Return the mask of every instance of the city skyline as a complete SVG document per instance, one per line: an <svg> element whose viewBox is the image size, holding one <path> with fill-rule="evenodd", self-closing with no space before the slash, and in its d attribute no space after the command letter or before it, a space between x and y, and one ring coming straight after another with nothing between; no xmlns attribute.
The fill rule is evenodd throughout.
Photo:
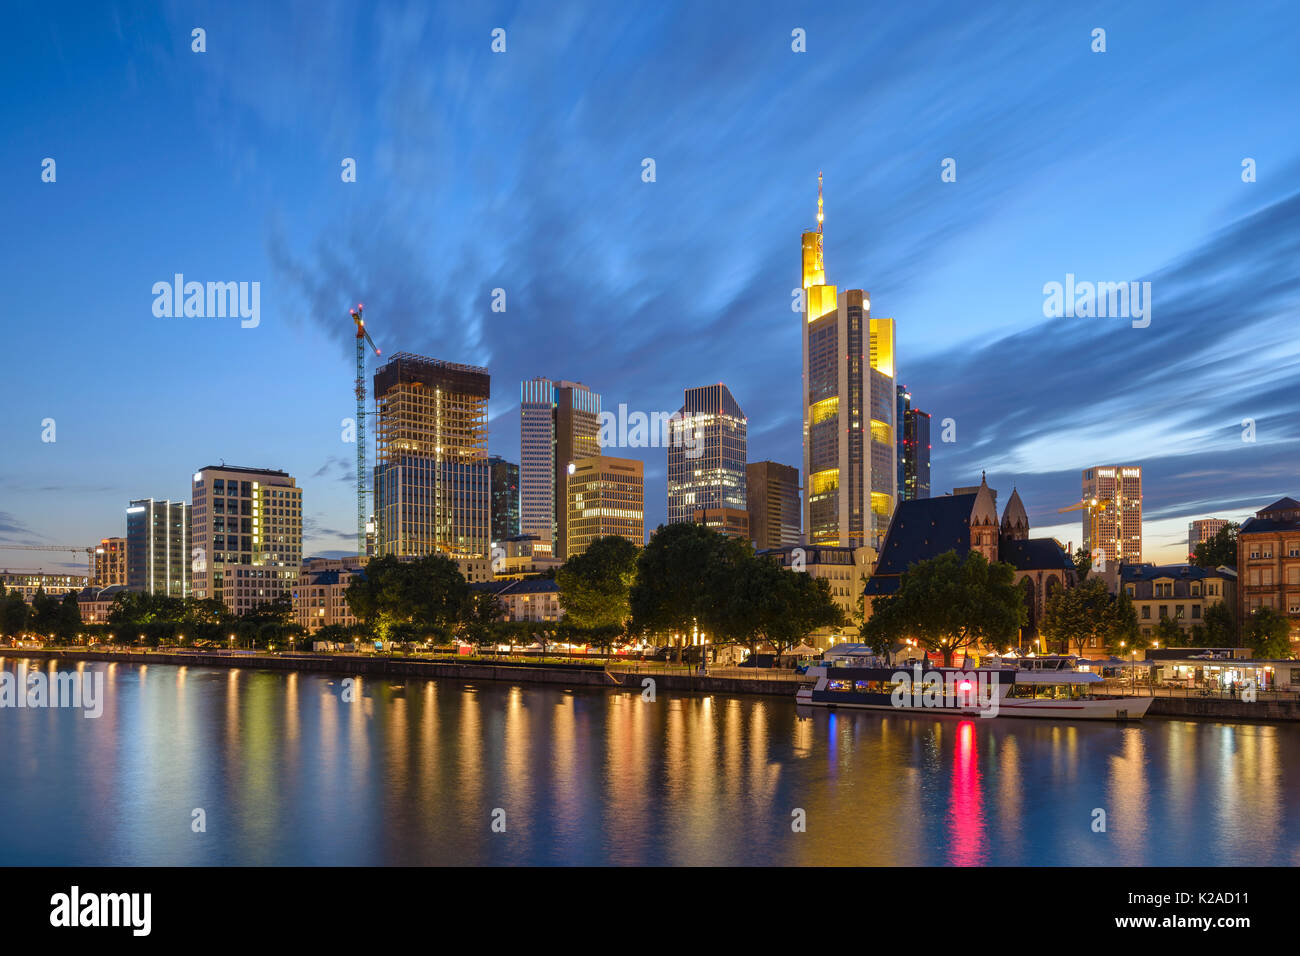
<svg viewBox="0 0 1300 956"><path fill-rule="evenodd" d="M908 85L863 91L842 48L859 12L803 16L813 54L804 63L770 22L692 11L632 25L615 15L558 31L527 12L509 18L510 52L492 60L485 23L463 11L379 13L375 35L352 40L344 13L303 19L272 11L257 29L214 10L205 54L189 52L189 24L163 14L92 11L44 17L14 57L31 93L9 109L18 130L3 153L11 231L4 241L17 301L37 303L36 321L17 322L7 383L6 462L0 469L0 567L85 572L80 558L5 550L4 544L88 545L124 533L127 503L148 496L186 501L192 469L218 459L290 472L304 489L304 554L354 552L352 446L339 439L353 402L350 305L365 300L369 327L386 356L403 350L485 367L501 382L523 381L539 367L637 409L670 411L692 381L726 381L750 419L750 460L800 461L798 345L788 291L799 283L790 237L810 228L811 178L825 169L832 273L865 289L898 325L898 375L933 418L933 487L953 487L983 469L993 484L1025 490L1035 532L1081 544L1081 527L1054 514L1077 497L1079 470L1102 460L1143 466L1145 560L1183 560L1189 519L1245 517L1286 493L1296 434L1295 348L1285 346L1300 222L1300 195L1286 185L1299 164L1285 132L1292 90L1282 35L1269 43L1225 12L1185 33L1156 10L1110 13L1111 51L1090 61L1084 28L1050 12L1036 29L1043 48L970 85L946 61L997 59L1007 43L993 21L938 26L925 36L926 70L908 64L916 49L876 39L870 49ZM1042 285L1069 277L1154 283L1154 318L1148 329L1112 319L1044 319ZM155 317L150 287L179 273L200 281L261 282L260 321ZM1158 87L1179 119L1150 132L1163 110L1132 107L1127 92L1156 73L1193 77L1205 28L1225 59L1250 57L1251 74ZM860 153L787 136L807 102L892 130L887 148L864 131ZM651 66L655 51L721 32L769 78L681 49L687 77ZM519 404L505 386L489 404L489 454L517 458ZM546 81L548 64L571 48L596 50L614 82ZM662 448L613 450L645 461L648 530L664 520L666 469ZM538 140L541 123L471 124L469 116L512 116L529 95L573 137ZM1259 180L1242 182L1240 156L1215 149L1192 163L1182 153L1212 139L1251 145ZM374 41L392 65L334 75L355 44ZM302 78L273 54L287 34L316 50ZM198 131L165 143L137 133L162 116ZM884 38L908 28L900 12L858 32ZM679 132L670 123L679 93L701 114ZM464 110L434 116L432 91L453 91ZM910 117L914 105L943 95L952 105L934 117ZM991 93L1013 107L987 123L977 105ZM718 105L743 96L725 112L769 121L732 127ZM631 97L644 130L634 132L618 114ZM614 63L633 48L642 80ZM41 159L57 159L57 181L41 183ZM700 241L670 255L668 237L686 234ZM339 180L343 158L356 158L357 182ZM939 179L944 158L956 157L956 182ZM477 153L495 157L473 168L452 159ZM642 182L644 157L656 159L656 181ZM595 300L626 306L613 323ZM262 404L267 382L282 391L279 403ZM956 442L940 440L945 418L954 419ZM291 427L275 416L300 398ZM67 88L80 83L77 124ZM505 312L492 311L496 288L505 290ZM416 133L425 117L442 137ZM1078 78L1096 62L1095 86ZM58 439L40 440L50 418ZM1010 353L1023 374L1006 375Z"/></svg>

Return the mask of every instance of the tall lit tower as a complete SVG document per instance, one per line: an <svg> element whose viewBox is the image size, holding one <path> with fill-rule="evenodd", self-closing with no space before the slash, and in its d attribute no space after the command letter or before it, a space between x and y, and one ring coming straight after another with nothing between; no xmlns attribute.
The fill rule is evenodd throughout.
<svg viewBox="0 0 1300 956"><path fill-rule="evenodd" d="M1108 562L1140 563L1142 551L1142 470L1140 466L1099 466L1082 471L1083 526L1084 548L1090 552L1099 549L1103 551Z"/></svg>
<svg viewBox="0 0 1300 956"><path fill-rule="evenodd" d="M869 296L862 290L837 291L837 287L826 283L823 242L824 210L821 176L819 172L817 229L802 235L803 440L805 485L803 526L809 544L879 547L887 530L897 495L895 355L895 320L871 318Z"/></svg>

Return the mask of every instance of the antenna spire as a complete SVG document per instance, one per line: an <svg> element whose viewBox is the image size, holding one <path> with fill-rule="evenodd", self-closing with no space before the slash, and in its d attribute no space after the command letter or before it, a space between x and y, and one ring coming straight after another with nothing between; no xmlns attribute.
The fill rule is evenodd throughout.
<svg viewBox="0 0 1300 956"><path fill-rule="evenodd" d="M824 212L823 209L823 176L821 171L819 171L818 178L817 224L817 231L820 235L823 231Z"/></svg>

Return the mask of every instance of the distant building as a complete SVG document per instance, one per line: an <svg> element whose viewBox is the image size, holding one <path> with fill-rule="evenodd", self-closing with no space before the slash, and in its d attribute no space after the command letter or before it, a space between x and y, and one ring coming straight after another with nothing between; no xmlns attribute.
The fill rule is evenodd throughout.
<svg viewBox="0 0 1300 956"><path fill-rule="evenodd" d="M799 472L797 468L772 461L749 462L746 466L746 494L750 537L756 549L768 549L792 546L799 543L800 523Z"/></svg>
<svg viewBox="0 0 1300 956"><path fill-rule="evenodd" d="M803 529L808 544L878 548L888 528L897 497L897 441L894 319L872 317L870 296L860 288L837 292L837 287L826 283L823 244L823 211L819 173L817 229L802 234L802 283L804 308L801 320L804 502Z"/></svg>
<svg viewBox="0 0 1300 956"><path fill-rule="evenodd" d="M645 543L644 494L643 463L639 460L602 456L596 456L571 462L567 479L568 507L568 537L566 555L571 556L582 553L597 538L610 535L621 535L640 547Z"/></svg>
<svg viewBox="0 0 1300 956"><path fill-rule="evenodd" d="M193 597L220 600L232 612L240 615L263 603L291 593L301 573L303 524L302 491L286 471L211 464L196 472L193 479L192 552Z"/></svg>
<svg viewBox="0 0 1300 956"><path fill-rule="evenodd" d="M685 389L683 405L669 420L669 446L667 450L667 523L691 522L697 509L729 508L746 512L747 419L727 387L717 384Z"/></svg>
<svg viewBox="0 0 1300 956"><path fill-rule="evenodd" d="M845 613L848 626L838 629L822 628L809 635L807 642L824 650L833 644L854 640L860 635L855 620L858 609L858 599L864 582L876 561L875 549L868 547L851 548L838 546L796 546L760 550L757 554L777 560L783 567L828 580L832 597Z"/></svg>
<svg viewBox="0 0 1300 956"><path fill-rule="evenodd" d="M748 540L750 536L748 511L726 507L717 508L697 508L692 515L692 521L697 524L701 524L724 535Z"/></svg>
<svg viewBox="0 0 1300 956"><path fill-rule="evenodd" d="M359 623L346 602L346 592L353 579L359 576L364 578L365 559L353 556L338 559L310 558L303 562L296 585L292 593L294 616L297 623L312 633L330 625L350 627Z"/></svg>
<svg viewBox="0 0 1300 956"><path fill-rule="evenodd" d="M1114 594L1121 585L1134 604L1141 633L1149 637L1162 619L1170 618L1176 621L1185 633L1204 621L1204 611L1214 604L1225 603L1236 613L1237 574L1234 569L1225 567L1211 569L1188 565L1158 565L1146 564L1122 564L1101 574Z"/></svg>
<svg viewBox="0 0 1300 956"><path fill-rule="evenodd" d="M930 497L930 415L912 407L910 390L900 384L897 388L898 461L897 489L899 501Z"/></svg>
<svg viewBox="0 0 1300 956"><path fill-rule="evenodd" d="M100 589L118 586L126 586L128 582L127 562L128 542L126 537L103 538L92 554L90 583L91 587Z"/></svg>
<svg viewBox="0 0 1300 956"><path fill-rule="evenodd" d="M1248 617L1259 607L1269 607L1290 618L1293 651L1300 651L1295 645L1300 641L1300 503L1289 497L1283 497L1255 514L1241 525L1238 535L1238 618L1244 626Z"/></svg>
<svg viewBox="0 0 1300 956"><path fill-rule="evenodd" d="M78 593L78 603L82 624L107 624L114 600L118 594L129 591L125 584L105 587L88 586Z"/></svg>
<svg viewBox="0 0 1300 956"><path fill-rule="evenodd" d="M1021 634L1022 646L1037 640L1047 598L1058 588L1074 586L1077 576L1075 565L1059 541L1049 538L1030 539L1027 513L1017 491L1013 490L999 522L995 492L982 478L981 485L954 489L953 494L902 502L897 509L875 569L864 591L868 604L880 597L897 593L903 574L912 564L952 551L962 558L978 549L990 563L1002 561L1013 565L1017 585L1023 590L1028 616Z"/></svg>
<svg viewBox="0 0 1300 956"><path fill-rule="evenodd" d="M568 466L573 462L599 455L601 446L599 428L601 397L581 383L540 377L521 383L521 401L520 521L516 532L536 536L538 553L550 552L563 560L569 536L566 485Z"/></svg>
<svg viewBox="0 0 1300 956"><path fill-rule="evenodd" d="M27 603L31 603L37 591L42 590L48 595L62 599L65 594L72 593L77 594L88 586L88 577L84 575L63 574L40 571L0 571L0 582L6 595L16 590Z"/></svg>
<svg viewBox="0 0 1300 956"><path fill-rule="evenodd" d="M562 560L552 554L549 548L544 551L536 550L540 539L534 535L518 535L495 543L492 564L493 577L497 580L516 579L556 570L563 564Z"/></svg>
<svg viewBox="0 0 1300 956"><path fill-rule="evenodd" d="M126 513L127 525L127 586L131 591L182 598L190 596L192 572L191 510L185 502L149 498L131 501Z"/></svg>
<svg viewBox="0 0 1300 956"><path fill-rule="evenodd" d="M559 622L564 616L560 590L555 580L547 578L534 578L530 579L502 581L471 585L475 589L494 594L502 604L503 612L500 619L506 621Z"/></svg>
<svg viewBox="0 0 1300 956"><path fill-rule="evenodd" d="M1197 544L1212 540L1229 522L1225 519L1209 518L1193 520L1188 525L1188 554L1189 560L1194 557Z"/></svg>
<svg viewBox="0 0 1300 956"><path fill-rule="evenodd" d="M493 455L488 460L491 478L491 541L497 543L520 534L520 466Z"/></svg>
<svg viewBox="0 0 1300 956"><path fill-rule="evenodd" d="M1138 466L1099 466L1082 471L1082 499L1084 503L1082 523L1084 549L1091 553L1099 549L1104 552L1107 563L1142 563L1142 469Z"/></svg>
<svg viewBox="0 0 1300 956"><path fill-rule="evenodd" d="M440 552L453 558L489 556L491 529L491 493L487 450L490 377L486 368L452 363L403 352L394 355L373 375L376 406L376 463L374 478L378 556L416 557Z"/></svg>

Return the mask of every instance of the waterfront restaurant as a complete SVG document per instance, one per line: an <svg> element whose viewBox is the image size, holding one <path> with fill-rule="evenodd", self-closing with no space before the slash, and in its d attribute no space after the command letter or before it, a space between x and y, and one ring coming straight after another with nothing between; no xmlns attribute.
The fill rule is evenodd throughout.
<svg viewBox="0 0 1300 956"><path fill-rule="evenodd" d="M1159 683L1178 687L1199 688L1223 691L1235 684L1239 687L1246 682L1254 680L1257 690L1274 691L1300 690L1300 660L1260 660L1225 657L1214 658L1202 657L1162 658L1151 662L1156 665L1155 679Z"/></svg>

